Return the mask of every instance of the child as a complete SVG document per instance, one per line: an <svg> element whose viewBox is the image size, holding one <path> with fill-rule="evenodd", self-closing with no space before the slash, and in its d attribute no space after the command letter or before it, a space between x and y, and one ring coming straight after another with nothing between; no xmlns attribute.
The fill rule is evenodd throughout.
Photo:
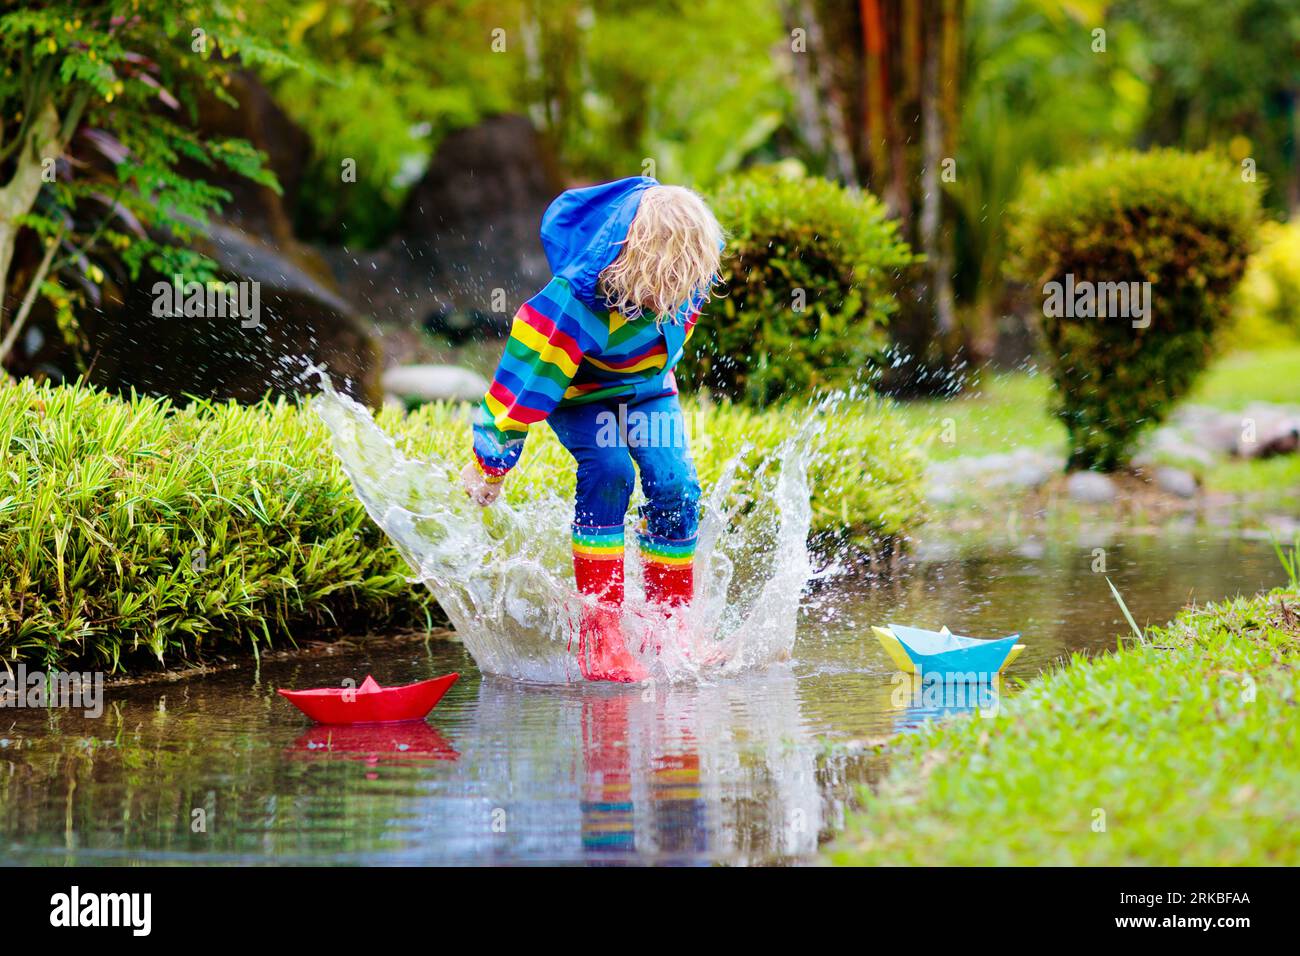
<svg viewBox="0 0 1300 956"><path fill-rule="evenodd" d="M647 673L625 645L620 628L623 583L624 521L635 480L635 460L646 499L637 533L647 599L670 609L688 603L693 597L693 563L700 489L686 444L673 369L718 276L723 232L702 198L685 188L662 185L649 177L636 177L564 193L551 204L542 220L541 237L554 278L520 308L493 381L479 409L474 431L474 460L461 474L468 495L485 507L496 499L506 474L517 462L529 427L545 419L577 462L576 502L572 538L577 588L586 596L579 631L579 666L587 679L630 682L644 679Z"/></svg>

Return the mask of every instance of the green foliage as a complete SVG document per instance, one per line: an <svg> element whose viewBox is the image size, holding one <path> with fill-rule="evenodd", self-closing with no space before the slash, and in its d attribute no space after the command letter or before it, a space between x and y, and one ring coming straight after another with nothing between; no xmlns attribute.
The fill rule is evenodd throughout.
<svg viewBox="0 0 1300 956"><path fill-rule="evenodd" d="M842 401L825 411L826 424L816 440L816 452L809 468L813 536L847 539L872 552L901 543L924 519L924 459L918 450L925 432L910 428L889 401L874 398L860 401ZM736 449L748 446L745 464L754 467L774 453L782 440L797 433L808 417L807 408L790 404L759 410L741 405L722 404L708 409L702 418L707 427L692 448L703 483L713 484ZM744 484L736 490L739 497L751 493Z"/></svg>
<svg viewBox="0 0 1300 956"><path fill-rule="evenodd" d="M1019 449L1060 450L1064 445L1061 424L1045 410L1051 387L1043 375L1022 372L1010 373L986 372L954 397L910 400L898 405L898 414L918 432L933 436L925 450L929 460L943 461L961 457L1011 453ZM951 441L940 440L946 423L951 431Z"/></svg>
<svg viewBox="0 0 1300 956"><path fill-rule="evenodd" d="M900 546L924 518L924 459L919 450L928 432L905 421L892 401L873 397L861 400L841 400L823 411L825 426L818 431L809 468L813 538L843 540L867 552ZM788 404L759 410L733 403L700 403L687 398L683 403L690 431L692 457L705 490L718 480L733 457L743 449L730 506L746 507L761 497L756 490L757 469L774 459L783 441L797 434L811 416L807 406ZM572 496L575 476L572 458L547 427L531 434L520 464L502 490L507 501L522 502L537 492ZM423 439L405 447L417 456L431 449L447 460L462 460L471 440L468 419L441 405L425 405L412 414L421 422L417 432Z"/></svg>
<svg viewBox="0 0 1300 956"><path fill-rule="evenodd" d="M511 47L508 33L505 52L492 51L492 28L514 22L508 7L494 9L480 0L454 0L445 3L383 4L368 0L314 0L300 4L290 24L289 35L319 69L282 71L270 78L278 102L311 136L312 148L295 212L298 232L305 237L369 247L381 242L393 228L406 193L424 171L439 142L449 132L516 105L511 91L523 64L522 50ZM355 182L342 179L343 160L355 161Z"/></svg>
<svg viewBox="0 0 1300 956"><path fill-rule="evenodd" d="M572 99L573 116L560 143L565 160L595 178L610 178L644 172L664 180L706 188L765 147L784 121L789 108L789 96L778 59L771 54L775 44L790 43L781 23L778 5L766 0L670 0L656 4L603 2L576 55L564 68L575 73L571 82L584 95Z"/></svg>
<svg viewBox="0 0 1300 956"><path fill-rule="evenodd" d="M96 2L55 2L0 12L0 183L21 180L24 168L58 162L56 180L43 177L39 194L31 203L2 195L0 226L7 217L59 246L44 288L62 322L71 322L72 305L97 305L106 274L120 261L134 278L145 264L163 273L182 272L201 281L212 277L212 264L186 247L229 195L198 178L179 172L182 161L209 168L219 166L277 189L261 155L242 140L204 138L192 126L200 95L231 101L222 84L236 66L283 69L293 64L285 45L281 24L292 0L270 0L255 4L196 2L181 5L165 0L100 1ZM0 249L0 268L9 263Z"/></svg>
<svg viewBox="0 0 1300 956"><path fill-rule="evenodd" d="M1274 537L1273 546L1281 565L1287 575L1289 588L1293 590L1300 590L1300 533L1293 540L1289 550Z"/></svg>
<svg viewBox="0 0 1300 956"><path fill-rule="evenodd" d="M1004 286L1001 274L1006 254L1006 219L1000 212L1015 203L1026 177L1104 148L1128 145L1144 119L1149 90L1140 77L1143 41L1134 24L1108 20L1104 4L1092 0L1064 5L1055 0L988 0L965 7L963 77L956 145L956 178L945 186L953 206L956 261L954 290L962 300L993 311ZM1091 51L1091 29L1105 21L1109 43L1105 56Z"/></svg>
<svg viewBox="0 0 1300 956"><path fill-rule="evenodd" d="M116 397L81 386L37 386L27 381L0 386L0 446L6 462L0 473L0 656L55 665L83 662L116 669L154 659L170 664L229 649L243 650L328 632L425 623L435 611L426 590L408 582L409 570L365 512L332 452L329 434L314 412L282 401L251 406L201 402L178 408L163 400ZM812 469L814 532L850 535L866 545L881 545L920 521L921 464L911 433L883 402L872 401L841 408ZM748 443L752 465L800 426L802 415L790 409L764 413L723 405L694 414L694 454L704 483L716 482L727 460ZM469 420L461 407L429 404L410 414L386 408L379 421L409 454L460 460L469 448ZM553 491L555 473L572 485L573 463L548 428L531 437L521 470L545 469L547 481L511 480L505 491L511 501ZM740 474L735 490L737 505L753 496L753 474Z"/></svg>
<svg viewBox="0 0 1300 956"><path fill-rule="evenodd" d="M1262 177L1267 204L1282 211L1300 198L1300 169L1296 125L1300 103L1296 102L1300 85L1300 8L1291 0L1166 0L1158 5L1137 0L1121 0L1109 15L1135 24L1141 34L1151 99L1146 132L1146 141L1198 150L1220 143L1229 144L1234 162L1251 161Z"/></svg>
<svg viewBox="0 0 1300 956"><path fill-rule="evenodd" d="M642 172L670 181L706 186L763 148L784 120L788 96L769 48L784 37L776 6L764 0L711 0L628 5L618 0L555 0L543 8L522 0L457 0L436 4L379 4L369 0L303 3L291 22L290 35L322 69L293 71L273 79L278 101L312 136L313 148L296 218L301 235L371 247L388 237L405 197L446 135L496 112L521 112L535 121L565 168L580 178L610 179ZM357 182L341 183L340 164L355 159Z"/></svg>
<svg viewBox="0 0 1300 956"><path fill-rule="evenodd" d="M1242 275L1258 225L1259 194L1255 184L1244 182L1233 164L1210 155L1158 150L1147 153L1125 153L1040 176L1014 214L1010 274L1048 302L1049 283L1111 283L1150 282L1151 296L1147 327L1137 327L1129 316L1067 318L1063 310L1045 308L1042 324L1048 362L1056 388L1055 410L1070 434L1070 467L1111 471L1124 465L1139 431L1161 421L1172 403L1186 393L1211 356L1216 334L1227 320L1230 297Z"/></svg>
<svg viewBox="0 0 1300 956"><path fill-rule="evenodd" d="M329 450L328 438L315 418L284 402L253 407L200 402L181 409L147 397L123 400L83 387L37 387L28 381L0 387L0 443L7 465L0 477L0 649L5 657L55 663L79 660L113 668L147 654L167 663L232 646L250 647L322 628L423 620L424 593L409 587L404 566L365 513Z"/></svg>
<svg viewBox="0 0 1300 956"><path fill-rule="evenodd" d="M1268 348L1293 345L1300 341L1300 222L1282 224L1264 223L1260 233L1260 248L1251 258L1235 300L1236 324L1224 341L1233 348Z"/></svg>
<svg viewBox="0 0 1300 956"><path fill-rule="evenodd" d="M784 396L805 396L814 390L844 388L862 380L887 342L884 328L897 306L895 292L915 258L876 197L817 178L789 178L761 170L726 179L711 195L712 207L729 235L719 297L707 307L708 319L696 334L694 354L684 359L681 376L717 394L761 405Z"/></svg>
<svg viewBox="0 0 1300 956"><path fill-rule="evenodd" d="M1077 657L1001 703L995 716L952 719L901 741L889 775L875 793L863 792L864 807L830 854L835 863L851 865L1127 865L1170 866L1295 865L1300 863L1300 845L1294 838L1294 795L1300 784L1300 724L1292 713L1300 688L1300 595L1295 589L1187 610L1166 627L1149 629L1147 640L1095 659ZM1104 831L1097 829L1096 808L1104 809Z"/></svg>

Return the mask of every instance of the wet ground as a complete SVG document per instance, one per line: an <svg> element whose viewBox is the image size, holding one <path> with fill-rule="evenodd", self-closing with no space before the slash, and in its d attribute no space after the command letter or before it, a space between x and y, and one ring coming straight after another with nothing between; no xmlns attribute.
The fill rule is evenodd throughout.
<svg viewBox="0 0 1300 956"><path fill-rule="evenodd" d="M594 863L655 862L683 864L805 862L840 828L859 788L885 772L888 757L870 743L943 714L933 707L897 706L894 672L870 632L870 624L893 621L993 638L1020 631L1028 648L1009 673L1025 680L1074 652L1105 653L1127 628L1098 567L1098 551L1139 623L1163 623L1190 599L1204 601L1281 584L1283 573L1269 544L1206 530L1162 534L1112 533L1061 545L1041 538L967 545L958 540L924 548L905 566L886 575L844 575L815 587L802 616L794 662L707 686L640 687L527 685L481 676L458 642L439 641L278 663L179 682L110 688L104 714L95 720L67 710L0 710L0 863ZM464 675L424 724L385 728L317 729L274 692L276 688L335 685L371 672L383 685L415 681L455 670Z"/></svg>

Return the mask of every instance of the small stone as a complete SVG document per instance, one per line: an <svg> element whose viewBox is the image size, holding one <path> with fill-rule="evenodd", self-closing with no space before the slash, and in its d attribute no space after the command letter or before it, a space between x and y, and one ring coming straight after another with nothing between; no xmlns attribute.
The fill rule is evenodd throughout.
<svg viewBox="0 0 1300 956"><path fill-rule="evenodd" d="M1241 414L1238 425L1240 434L1236 451L1242 458L1264 458L1294 452L1300 444L1300 422L1287 408L1263 403L1252 403Z"/></svg>
<svg viewBox="0 0 1300 956"><path fill-rule="evenodd" d="M1113 501L1117 496L1118 491L1114 481L1107 475L1090 471L1077 471L1069 475L1067 482L1067 493L1072 500L1085 503L1103 503Z"/></svg>
<svg viewBox="0 0 1300 956"><path fill-rule="evenodd" d="M447 401L479 402L490 384L484 377L471 370L451 365L417 364L391 368L384 372L382 382L384 391L404 399L420 402Z"/></svg>
<svg viewBox="0 0 1300 956"><path fill-rule="evenodd" d="M1187 499L1194 498L1198 493L1199 487L1195 476L1184 470L1171 467L1160 467L1155 470L1154 479L1157 486L1166 492Z"/></svg>
<svg viewBox="0 0 1300 956"><path fill-rule="evenodd" d="M1021 488L1034 489L1039 488L1048 481L1052 472L1050 468L1040 463L1027 462L1020 465L1006 476L1006 482L1012 486Z"/></svg>

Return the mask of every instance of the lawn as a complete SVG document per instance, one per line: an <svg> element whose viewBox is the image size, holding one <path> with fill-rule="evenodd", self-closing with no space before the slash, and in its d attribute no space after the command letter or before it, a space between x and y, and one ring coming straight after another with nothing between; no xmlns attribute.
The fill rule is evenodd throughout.
<svg viewBox="0 0 1300 956"><path fill-rule="evenodd" d="M962 717L928 728L902 741L888 775L828 854L839 865L1300 865L1300 721L1295 718L1300 684L1300 590L1290 589L1186 611L1166 627L1149 629L1145 639L1104 657L1073 660L1068 667L1043 675L1006 701L996 717Z"/></svg>
<svg viewBox="0 0 1300 956"><path fill-rule="evenodd" d="M1065 429L1050 413L1051 383L1045 372L987 373L972 390L955 399L901 403L898 411L908 426L920 435L930 435L927 454L934 461L1010 452L1026 447L1064 453ZM1254 401L1300 405L1300 346L1228 355L1208 369L1186 401L1237 411ZM1300 486L1300 454L1262 462L1225 460L1210 466L1191 466L1208 490L1241 493Z"/></svg>
<svg viewBox="0 0 1300 956"><path fill-rule="evenodd" d="M930 436L928 454L934 460L1009 452L1022 448L1049 448L1064 451L1065 429L1048 411L1051 384L1044 373L986 373L974 388L954 399L923 400L900 403L899 411L904 421L919 435Z"/></svg>

